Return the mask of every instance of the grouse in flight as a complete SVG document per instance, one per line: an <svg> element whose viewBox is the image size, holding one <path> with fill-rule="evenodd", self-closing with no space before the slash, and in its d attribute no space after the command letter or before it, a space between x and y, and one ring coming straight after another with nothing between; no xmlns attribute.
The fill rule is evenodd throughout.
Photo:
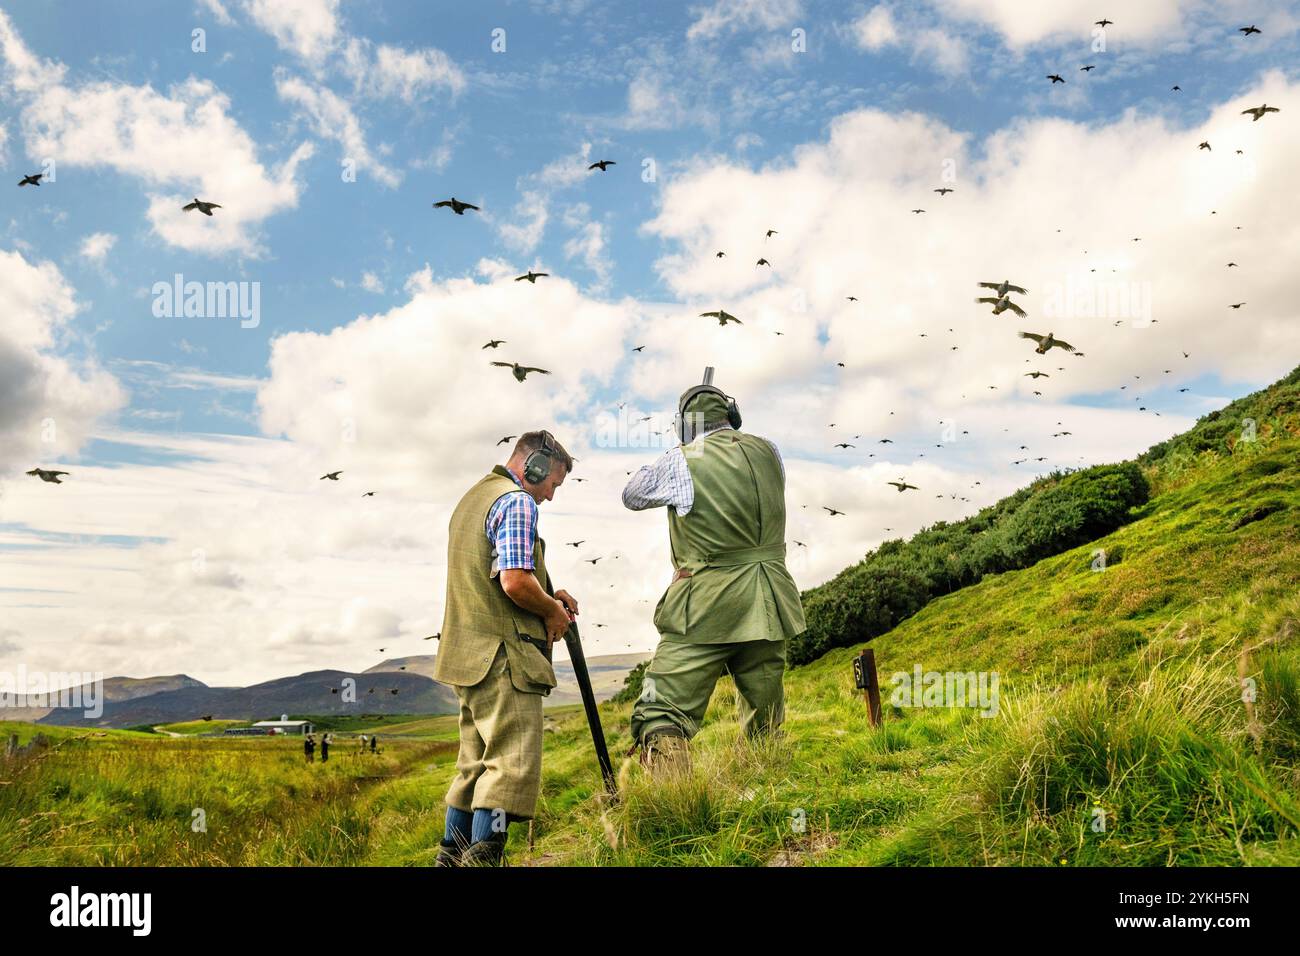
<svg viewBox="0 0 1300 956"><path fill-rule="evenodd" d="M40 181L44 175L43 173L36 173L38 174L25 175L22 180L17 184L21 187L29 185L40 186Z"/></svg>
<svg viewBox="0 0 1300 956"><path fill-rule="evenodd" d="M478 211L482 211L475 205L460 201L452 197L451 199L442 201L432 204L433 208L450 207L456 215L463 215L466 209L472 209Z"/></svg>
<svg viewBox="0 0 1300 956"><path fill-rule="evenodd" d="M1273 112L1280 112L1280 109L1276 107L1270 107L1265 104L1242 111L1242 115L1249 114L1253 116L1253 121L1257 121L1263 117L1266 113Z"/></svg>
<svg viewBox="0 0 1300 956"><path fill-rule="evenodd" d="M69 473L65 471L49 470L35 468L25 473L26 474L39 477L43 481L57 484L62 483L58 476L63 475L68 475Z"/></svg>
<svg viewBox="0 0 1300 956"><path fill-rule="evenodd" d="M511 368L513 374L517 381L524 382L528 374L532 372L537 372L543 374L552 374L547 370L535 367L528 367L522 366L517 363L494 361L490 365Z"/></svg>
<svg viewBox="0 0 1300 956"><path fill-rule="evenodd" d="M218 208L223 208L215 203L202 201L196 198L192 202L182 207L184 211L191 211L196 209L205 215L210 217L213 215L212 210Z"/></svg>
<svg viewBox="0 0 1300 956"><path fill-rule="evenodd" d="M1044 354L1053 347L1059 347L1068 352L1074 351L1074 347L1066 342L1054 338L1054 334L1050 332L1046 336L1036 333L1021 331L1018 336L1027 339L1031 339L1038 343L1035 351L1039 354Z"/></svg>

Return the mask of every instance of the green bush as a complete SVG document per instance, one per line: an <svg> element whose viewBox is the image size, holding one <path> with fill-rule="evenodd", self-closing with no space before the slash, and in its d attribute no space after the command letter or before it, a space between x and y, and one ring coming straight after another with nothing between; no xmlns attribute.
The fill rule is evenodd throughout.
<svg viewBox="0 0 1300 956"><path fill-rule="evenodd" d="M1151 489L1139 465L1128 462L1067 473L1054 473L972 517L956 523L939 522L906 542L896 539L881 543L878 549L825 584L802 594L808 629L790 641L789 662L794 665L810 662L833 648L859 644L889 630L936 598L980 581L984 575L1029 567L1038 561L1093 541L1115 530L1131 519L1132 509L1147 502Z"/></svg>

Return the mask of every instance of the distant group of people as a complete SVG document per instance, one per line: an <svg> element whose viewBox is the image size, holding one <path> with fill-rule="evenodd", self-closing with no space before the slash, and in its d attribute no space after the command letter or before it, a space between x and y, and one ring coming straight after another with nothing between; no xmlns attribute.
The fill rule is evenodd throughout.
<svg viewBox="0 0 1300 956"><path fill-rule="evenodd" d="M364 753L368 743L370 753L377 754L377 735L360 734L357 739L358 741L357 754ZM307 763L313 763L316 746L315 734L308 733L304 740L304 753ZM329 747L333 740L333 735L327 732L322 735L320 742L321 762L327 762L329 758Z"/></svg>

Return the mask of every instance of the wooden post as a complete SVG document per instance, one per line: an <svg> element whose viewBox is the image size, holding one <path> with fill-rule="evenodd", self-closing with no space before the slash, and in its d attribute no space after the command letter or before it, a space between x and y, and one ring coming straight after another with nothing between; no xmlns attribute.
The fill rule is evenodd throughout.
<svg viewBox="0 0 1300 956"><path fill-rule="evenodd" d="M863 690L871 725L877 728L881 723L881 710L879 686L873 650L867 647L853 662L855 686Z"/></svg>

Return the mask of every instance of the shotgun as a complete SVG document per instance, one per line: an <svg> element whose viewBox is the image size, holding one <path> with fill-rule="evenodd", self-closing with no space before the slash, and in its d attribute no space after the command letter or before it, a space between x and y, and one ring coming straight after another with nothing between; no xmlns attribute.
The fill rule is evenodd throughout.
<svg viewBox="0 0 1300 956"><path fill-rule="evenodd" d="M571 622L565 636L566 643L573 668L580 690L597 757L606 788L613 799L617 801L618 793L617 780L613 770L581 644L576 622Z"/></svg>

